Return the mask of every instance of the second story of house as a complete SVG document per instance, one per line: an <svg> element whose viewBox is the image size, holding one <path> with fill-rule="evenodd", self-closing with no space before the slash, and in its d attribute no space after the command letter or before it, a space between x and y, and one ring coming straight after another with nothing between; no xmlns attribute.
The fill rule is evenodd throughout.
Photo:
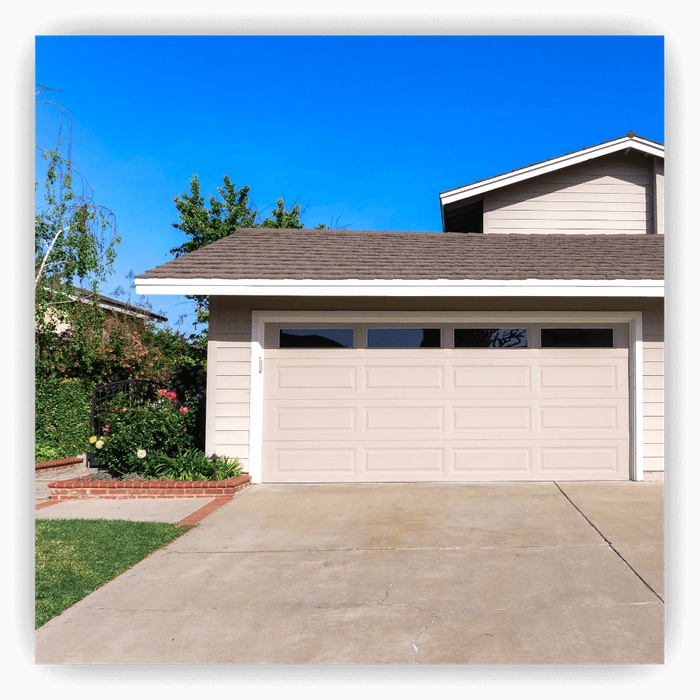
<svg viewBox="0 0 700 700"><path fill-rule="evenodd" d="M645 139L630 131L626 136L440 193L443 232L505 234L664 234L664 144Z"/></svg>

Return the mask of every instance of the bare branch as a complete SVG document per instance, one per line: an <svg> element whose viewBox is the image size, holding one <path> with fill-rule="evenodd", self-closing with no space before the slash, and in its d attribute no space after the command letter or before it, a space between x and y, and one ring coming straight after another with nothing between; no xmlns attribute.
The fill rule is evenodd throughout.
<svg viewBox="0 0 700 700"><path fill-rule="evenodd" d="M47 259L53 247L61 233L68 231L70 227L66 227L58 231L54 237L43 259L38 272L37 276L35 280L35 287L37 286L45 268Z"/></svg>
<svg viewBox="0 0 700 700"><path fill-rule="evenodd" d="M73 122L70 113L57 102L54 100L37 100L35 104L49 104L58 108L60 112L60 119L55 150L58 151L62 140L62 133L64 116L67 117L69 126L68 145L67 149L68 155L68 159L70 162L70 154L72 149L73 127ZM38 95L43 92L48 90L49 91L62 92L61 90L40 85L41 89L34 94Z"/></svg>

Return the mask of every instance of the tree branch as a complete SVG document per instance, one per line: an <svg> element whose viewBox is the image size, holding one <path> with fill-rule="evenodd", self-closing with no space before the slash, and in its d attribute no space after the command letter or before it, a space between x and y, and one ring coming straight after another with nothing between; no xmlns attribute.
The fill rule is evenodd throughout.
<svg viewBox="0 0 700 700"><path fill-rule="evenodd" d="M38 272L37 276L35 280L35 287L37 286L46 265L46 262L49 255L60 234L69 230L69 227L65 227L67 228L60 229L54 237L43 259Z"/></svg>

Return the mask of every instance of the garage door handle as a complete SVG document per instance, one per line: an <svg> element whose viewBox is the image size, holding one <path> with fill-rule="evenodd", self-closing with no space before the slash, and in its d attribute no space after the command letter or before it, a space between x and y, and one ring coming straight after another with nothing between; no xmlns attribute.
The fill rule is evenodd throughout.
<svg viewBox="0 0 700 700"><path fill-rule="evenodd" d="M259 373L262 373L263 369L263 359L261 358L259 358Z"/></svg>

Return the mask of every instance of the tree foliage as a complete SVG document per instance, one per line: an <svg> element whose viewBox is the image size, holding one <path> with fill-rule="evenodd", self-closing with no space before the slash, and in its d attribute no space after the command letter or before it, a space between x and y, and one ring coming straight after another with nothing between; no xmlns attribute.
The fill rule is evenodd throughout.
<svg viewBox="0 0 700 700"><path fill-rule="evenodd" d="M223 177L224 185L216 189L223 199L219 200L214 196L209 197L209 207L205 206L205 199L200 193L200 183L196 173L190 183L190 192L173 198L180 217L180 222L171 225L181 231L188 237L183 244L169 251L177 258L235 232L238 227L251 227L256 225L257 211L251 205L249 197L249 187L245 186L238 191L227 175Z"/></svg>
<svg viewBox="0 0 700 700"><path fill-rule="evenodd" d="M264 219L250 198L248 186L243 186L238 191L227 175L223 175L223 186L216 188L222 199L210 195L208 207L201 193L199 178L195 173L190 182L189 192L173 198L181 221L170 224L188 237L181 245L170 250L171 254L177 258L234 233L239 228L251 228L255 227L285 229L304 229L304 224L300 221L304 213L299 203L295 203L291 209L286 206L283 198L278 198L276 204ZM194 325L203 325L205 329L202 333L191 337L202 343L206 341L209 310L209 297L201 295L189 295L185 297L195 302L197 319ZM328 228L323 224L318 224L317 229Z"/></svg>
<svg viewBox="0 0 700 700"><path fill-rule="evenodd" d="M71 155L72 128L65 149L63 143L64 118L70 123L70 116L55 100L37 100L36 105L48 105L57 110L60 118L56 143L51 149L35 144L39 158L39 169L43 166L44 189L39 193L39 182L34 180L36 210L34 214L34 317L36 370L45 376L53 373L46 369L78 361L71 356L80 356L82 339L67 358L58 360L56 349L85 334L91 336L104 324L104 315L97 303L97 287L112 271L119 238L114 214L104 206L95 203L90 186L74 167ZM40 86L37 96L50 89Z"/></svg>
<svg viewBox="0 0 700 700"><path fill-rule="evenodd" d="M94 384L129 379L164 380L182 364L202 364L181 334L165 329L156 332L154 324L146 319L107 311L100 307L97 288L112 273L118 243L116 217L110 209L95 202L92 190L85 178L77 172L72 159L72 123L69 113L55 100L37 99L37 105L47 105L58 112L59 120L56 141L50 150L37 146L43 170L43 189L36 181L37 195L35 221L35 339L36 375L38 379L77 379ZM120 287L112 294L123 297L131 305L131 292L135 288L133 272L129 272L129 294ZM152 310L149 301L143 296L134 303L145 311ZM36 95L43 97L49 89L40 85ZM68 137L64 138L67 123Z"/></svg>
<svg viewBox="0 0 700 700"><path fill-rule="evenodd" d="M75 300L74 284L76 280L81 288L92 290L96 296L98 284L111 274L119 241L116 219L112 211L94 201L92 190L83 176L75 169L71 154L72 126L65 147L63 133L64 119L68 119L70 127L70 116L55 100L37 100L37 104L50 104L59 110L60 122L55 145L49 149L37 146L45 170L43 174L43 188L39 192L39 181L35 181L36 197L35 230L35 306L37 326L49 332L55 331L57 325L66 321L67 311ZM39 85L38 95L50 89Z"/></svg>

